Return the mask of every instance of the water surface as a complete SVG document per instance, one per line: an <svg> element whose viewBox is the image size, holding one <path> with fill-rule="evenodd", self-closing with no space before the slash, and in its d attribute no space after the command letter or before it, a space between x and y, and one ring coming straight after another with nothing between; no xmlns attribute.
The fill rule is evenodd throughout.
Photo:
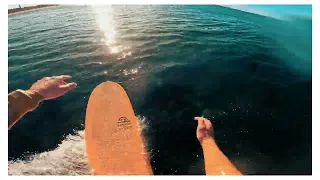
<svg viewBox="0 0 320 180"><path fill-rule="evenodd" d="M78 85L76 89L62 97L42 103L38 108L21 119L9 132L9 174L81 174L86 171L83 136L75 135L84 129L85 111L88 98L94 87L104 81L110 80L120 83L126 90L132 102L136 115L140 117L147 148L151 155L151 162L154 174L204 174L202 149L195 136L196 124L192 117L202 115L213 121L216 141L221 149L243 174L311 174L311 26L312 22L311 18L276 19L219 6L175 6L61 6L22 13L9 16L8 62L9 66L9 91L29 88L33 82L45 76L69 74ZM75 162L67 167L68 162Z"/></svg>

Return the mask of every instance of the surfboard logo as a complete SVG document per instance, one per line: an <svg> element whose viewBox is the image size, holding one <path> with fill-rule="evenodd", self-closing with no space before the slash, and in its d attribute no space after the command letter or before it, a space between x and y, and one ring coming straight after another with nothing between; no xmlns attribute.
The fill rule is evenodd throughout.
<svg viewBox="0 0 320 180"><path fill-rule="evenodd" d="M126 117L120 117L118 121L118 124L126 123L130 123L130 119L129 121Z"/></svg>
<svg viewBox="0 0 320 180"><path fill-rule="evenodd" d="M120 117L117 123L119 125L117 125L119 129L120 130L124 130L131 129L131 124L130 120L125 117Z"/></svg>

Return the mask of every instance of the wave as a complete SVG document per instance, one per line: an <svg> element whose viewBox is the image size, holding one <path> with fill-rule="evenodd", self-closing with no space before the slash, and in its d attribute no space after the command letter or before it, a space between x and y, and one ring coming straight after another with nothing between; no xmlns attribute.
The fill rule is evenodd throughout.
<svg viewBox="0 0 320 180"><path fill-rule="evenodd" d="M54 150L33 155L28 160L24 160L8 161L8 174L11 175L89 175L89 170L87 161L86 157L85 148L84 131L80 131L75 135L71 135L67 136L65 140L63 140L59 147Z"/></svg>
<svg viewBox="0 0 320 180"><path fill-rule="evenodd" d="M68 135L59 145L56 149L38 154L31 155L27 160L13 160L8 162L8 175L68 175L72 176L77 175L90 175L90 173L85 147L85 131L84 130L76 132L74 135ZM137 116L139 130L143 136L147 129L148 131L148 123L145 117ZM147 144L146 140L144 144Z"/></svg>

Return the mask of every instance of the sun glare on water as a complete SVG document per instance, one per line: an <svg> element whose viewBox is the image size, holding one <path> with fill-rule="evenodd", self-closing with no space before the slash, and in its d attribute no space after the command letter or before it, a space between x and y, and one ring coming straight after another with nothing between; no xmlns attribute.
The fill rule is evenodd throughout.
<svg viewBox="0 0 320 180"><path fill-rule="evenodd" d="M119 53L120 52L120 48L118 47L111 47L110 50L111 53Z"/></svg>
<svg viewBox="0 0 320 180"><path fill-rule="evenodd" d="M101 38L101 42L104 42L106 46L107 46L110 53L113 54L119 55L117 59L123 59L128 56L131 56L132 53L128 51L126 52L122 52L130 48L126 47L125 47L118 42L116 40L116 32L115 23L116 23L113 19L113 10L112 6L92 6L93 9L96 15L96 20L99 28L103 33L103 38Z"/></svg>
<svg viewBox="0 0 320 180"><path fill-rule="evenodd" d="M92 6L93 10L94 11L96 15L96 19L99 30L103 33L103 37L99 40L106 46L108 52L111 54L115 55L118 60L123 60L130 56L132 56L131 48L125 45L124 42L117 40L116 22L113 18L114 14L112 6ZM131 75L129 76L136 75L140 72L144 72L141 69L141 65L138 67L134 67L131 69L124 69L122 70L124 75L126 76ZM106 71L104 71L104 75L105 74L109 73ZM140 71L137 70L140 69Z"/></svg>

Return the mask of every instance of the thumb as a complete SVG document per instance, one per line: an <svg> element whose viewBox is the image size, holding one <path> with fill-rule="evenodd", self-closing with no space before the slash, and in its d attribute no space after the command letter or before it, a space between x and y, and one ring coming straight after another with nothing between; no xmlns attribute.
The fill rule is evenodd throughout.
<svg viewBox="0 0 320 180"><path fill-rule="evenodd" d="M74 83L63 84L65 85L60 85L60 88L66 92L67 92L73 89L77 86L77 84L73 82Z"/></svg>
<svg viewBox="0 0 320 180"><path fill-rule="evenodd" d="M195 117L194 119L198 121L198 129L201 129L206 127L205 124L205 123L202 117Z"/></svg>

